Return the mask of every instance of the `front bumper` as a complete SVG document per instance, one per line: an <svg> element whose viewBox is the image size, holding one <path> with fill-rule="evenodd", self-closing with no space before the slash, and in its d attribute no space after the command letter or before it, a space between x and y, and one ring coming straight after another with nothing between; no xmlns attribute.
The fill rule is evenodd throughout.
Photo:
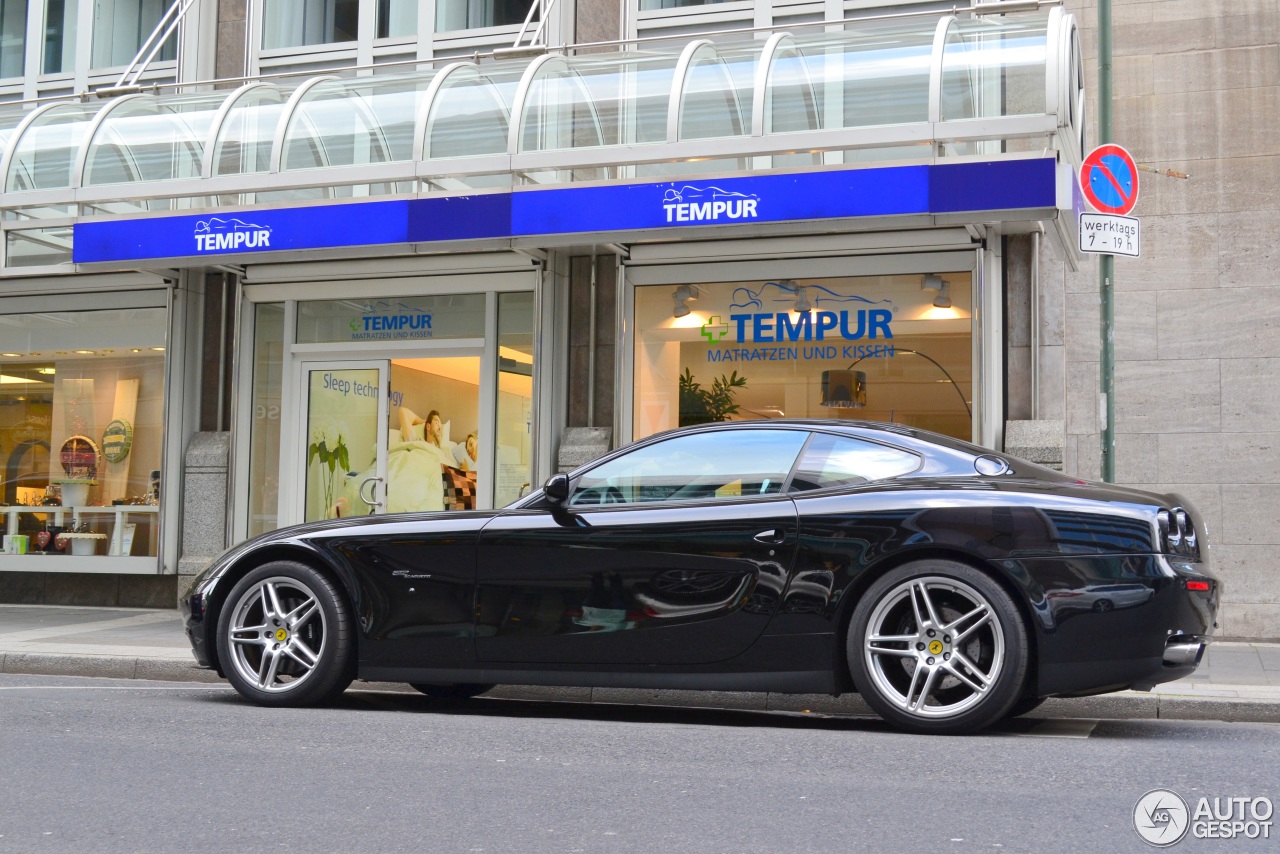
<svg viewBox="0 0 1280 854"><path fill-rule="evenodd" d="M206 638L206 613L204 596L193 586L180 600L179 605L183 620L185 633L192 647L193 654L199 666L205 668L211 668L213 664Z"/></svg>

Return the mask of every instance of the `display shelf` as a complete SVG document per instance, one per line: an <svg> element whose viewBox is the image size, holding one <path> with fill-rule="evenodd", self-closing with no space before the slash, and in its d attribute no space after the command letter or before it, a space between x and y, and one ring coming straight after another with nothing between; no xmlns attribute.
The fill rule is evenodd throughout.
<svg viewBox="0 0 1280 854"><path fill-rule="evenodd" d="M0 512L5 518L5 534L12 535L19 533L19 516L24 515L38 515L51 517L51 524L58 527L67 527L66 522L69 514L72 525L80 525L85 517L112 516L108 552L106 556L83 556L85 560L98 559L106 557L148 561L154 571L156 557L135 557L123 554L124 526L132 515L158 516L159 506L151 505L73 506L23 506L0 506ZM30 554L26 555L4 555L9 558L36 557L53 557L49 555ZM135 570L103 570L104 571L130 572ZM23 566L24 571L31 568Z"/></svg>
<svg viewBox="0 0 1280 854"><path fill-rule="evenodd" d="M24 555L0 554L0 571L28 572L88 573L153 575L161 572L158 558L154 556L75 556L68 554L29 553Z"/></svg>

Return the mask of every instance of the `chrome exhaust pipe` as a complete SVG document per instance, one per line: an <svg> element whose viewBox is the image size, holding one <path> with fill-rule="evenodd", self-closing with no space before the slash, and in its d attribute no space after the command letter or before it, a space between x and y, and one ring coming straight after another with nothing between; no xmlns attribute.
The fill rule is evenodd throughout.
<svg viewBox="0 0 1280 854"><path fill-rule="evenodd" d="M1169 638L1166 644L1163 656L1163 664L1171 666L1199 665L1207 644L1198 637L1183 635L1177 635Z"/></svg>

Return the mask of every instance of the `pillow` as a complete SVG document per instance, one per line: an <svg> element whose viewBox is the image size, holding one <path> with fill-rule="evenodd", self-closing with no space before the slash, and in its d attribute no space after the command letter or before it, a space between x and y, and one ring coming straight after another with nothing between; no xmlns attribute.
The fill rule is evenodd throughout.
<svg viewBox="0 0 1280 854"><path fill-rule="evenodd" d="M445 465L441 465L444 497L444 506L446 510L474 510L476 505L476 472L467 472Z"/></svg>

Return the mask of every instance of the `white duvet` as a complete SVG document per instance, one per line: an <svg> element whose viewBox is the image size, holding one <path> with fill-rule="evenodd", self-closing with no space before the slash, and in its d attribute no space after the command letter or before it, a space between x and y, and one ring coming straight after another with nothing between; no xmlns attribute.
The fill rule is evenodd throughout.
<svg viewBox="0 0 1280 854"><path fill-rule="evenodd" d="M453 464L451 456L446 459L446 453L436 446L424 440L390 443L388 450L387 473L388 482L387 497L387 513L444 510L444 494L441 464ZM367 471L347 476L344 488L348 506L354 508L356 514L368 513L370 507L359 498L360 484L376 474L372 465Z"/></svg>

